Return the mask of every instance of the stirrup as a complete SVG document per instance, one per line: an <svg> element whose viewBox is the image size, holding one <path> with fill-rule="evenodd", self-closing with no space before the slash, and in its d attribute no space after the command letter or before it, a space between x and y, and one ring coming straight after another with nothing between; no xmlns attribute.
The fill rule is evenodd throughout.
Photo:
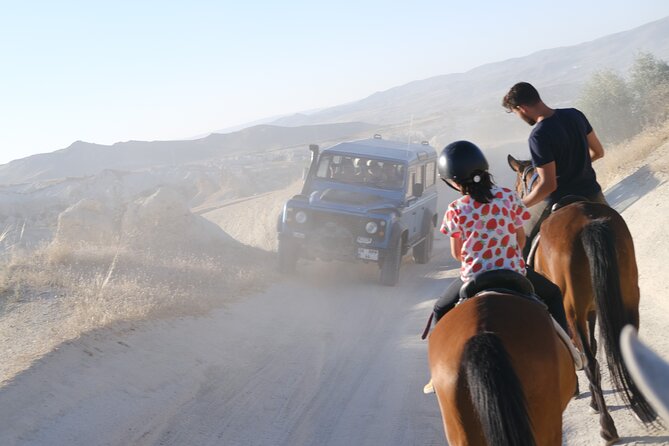
<svg viewBox="0 0 669 446"><path fill-rule="evenodd" d="M551 315L551 319L558 335L565 344L571 354L574 361L574 366L577 371L583 370L587 365L587 359L585 355L576 348L569 336Z"/></svg>
<svg viewBox="0 0 669 446"><path fill-rule="evenodd" d="M539 232L538 232L532 241L529 253L528 254L526 262L527 266L534 267L534 259L539 242L541 237L541 233Z"/></svg>

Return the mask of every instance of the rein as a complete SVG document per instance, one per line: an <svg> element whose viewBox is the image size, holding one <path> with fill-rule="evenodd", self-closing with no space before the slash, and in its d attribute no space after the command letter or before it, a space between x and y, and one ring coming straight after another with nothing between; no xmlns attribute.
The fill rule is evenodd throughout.
<svg viewBox="0 0 669 446"><path fill-rule="evenodd" d="M422 341L423 340L428 336L432 323L434 315L434 312L432 312L429 317L427 324L421 336Z"/></svg>
<svg viewBox="0 0 669 446"><path fill-rule="evenodd" d="M527 195L531 192L532 188L539 177L538 173L534 166L530 165L524 169L521 175L521 180L523 187L523 197ZM527 179L528 175L533 171L533 173L528 183Z"/></svg>

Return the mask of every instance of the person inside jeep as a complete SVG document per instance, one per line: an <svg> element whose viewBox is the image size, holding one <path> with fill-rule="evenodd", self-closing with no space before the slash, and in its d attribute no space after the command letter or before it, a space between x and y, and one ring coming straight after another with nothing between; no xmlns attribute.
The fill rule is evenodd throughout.
<svg viewBox="0 0 669 446"><path fill-rule="evenodd" d="M351 182L355 180L356 176L355 167L352 159L348 157L343 157L340 162L336 175L336 179L343 182Z"/></svg>
<svg viewBox="0 0 669 446"><path fill-rule="evenodd" d="M384 162L383 169L383 173L385 177L385 181L389 188L393 188L400 187L403 183L401 174L398 171L398 165L392 163Z"/></svg>
<svg viewBox="0 0 669 446"><path fill-rule="evenodd" d="M379 161L373 160L367 160L367 181L371 183L381 183L385 181L386 177L384 172L381 166Z"/></svg>
<svg viewBox="0 0 669 446"><path fill-rule="evenodd" d="M399 165L385 161L372 160L368 160L366 164L367 166L365 181L375 186L387 189L394 189L402 186L403 182L402 176L398 173Z"/></svg>

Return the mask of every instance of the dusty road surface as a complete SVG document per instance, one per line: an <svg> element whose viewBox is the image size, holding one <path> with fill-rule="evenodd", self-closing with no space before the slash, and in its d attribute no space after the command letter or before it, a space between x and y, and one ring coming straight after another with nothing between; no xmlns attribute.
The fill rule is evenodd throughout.
<svg viewBox="0 0 669 446"><path fill-rule="evenodd" d="M204 317L128 324L93 332L60 346L0 389L0 445L71 446L108 445L342 446L361 445L445 445L439 411L434 396L424 396L420 390L428 378L425 342L418 338L435 299L455 274L455 264L447 257L446 240L439 238L435 247L437 255L428 265L416 265L406 256L398 287L390 288L377 285L377 268L373 265L328 264L318 263L300 264L298 276L280 281L262 293L241 299ZM669 170L663 160L660 167L631 176L609 195L610 201L621 209L634 237L639 265L642 301L640 338L665 357L669 359L669 339L666 328L669 321L669 237L665 234L669 213ZM601 445L597 416L589 414L587 386L583 373L578 373L584 395L570 403L564 418L565 445ZM663 430L648 432L621 403L604 377L605 394L623 444L669 445L669 434ZM658 159L667 160L668 144Z"/></svg>
<svg viewBox="0 0 669 446"><path fill-rule="evenodd" d="M415 265L407 256L398 287L390 288L376 284L377 268L371 265L315 264L303 266L297 277L275 285L263 294L257 295L203 318L183 319L95 332L58 349L0 391L0 444L5 445L368 445L443 444L443 434L436 400L420 391L428 378L425 343L419 337L434 299L453 265L440 257L425 265Z"/></svg>

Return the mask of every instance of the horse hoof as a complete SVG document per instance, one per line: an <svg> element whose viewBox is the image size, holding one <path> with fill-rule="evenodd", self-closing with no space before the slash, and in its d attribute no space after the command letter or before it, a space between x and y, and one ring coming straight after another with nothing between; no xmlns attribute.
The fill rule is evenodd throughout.
<svg viewBox="0 0 669 446"><path fill-rule="evenodd" d="M611 430L600 430L600 434L604 441L607 446L610 445L616 444L620 439L617 433L617 429L613 426Z"/></svg>
<svg viewBox="0 0 669 446"><path fill-rule="evenodd" d="M599 409L595 408L596 407L589 406L588 410L590 414L598 414L600 413Z"/></svg>

